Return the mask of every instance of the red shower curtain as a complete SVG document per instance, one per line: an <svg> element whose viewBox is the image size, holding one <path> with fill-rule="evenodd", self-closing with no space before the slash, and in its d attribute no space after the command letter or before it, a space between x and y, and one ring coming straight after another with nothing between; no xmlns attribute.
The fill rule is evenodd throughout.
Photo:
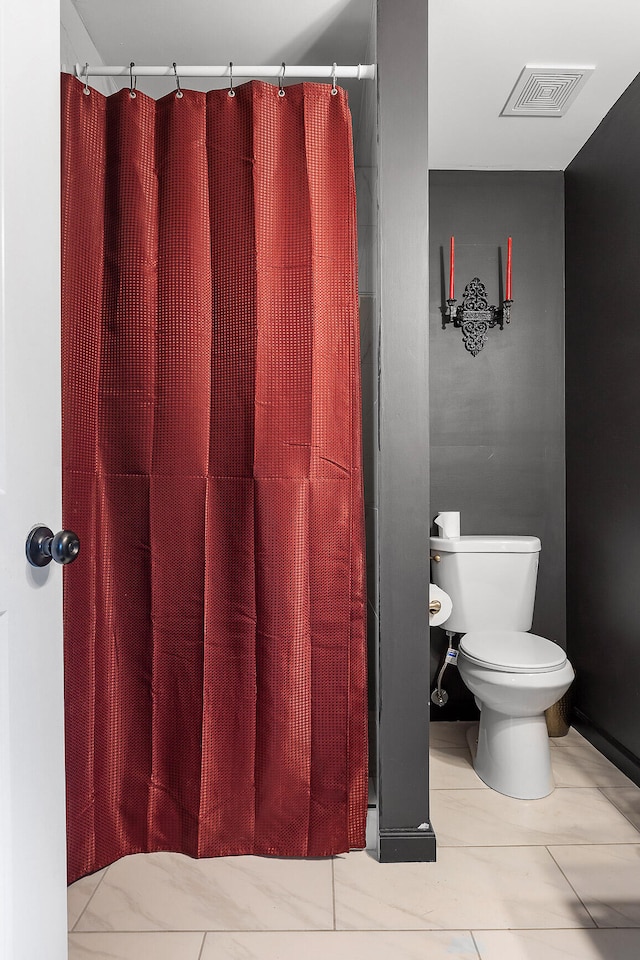
<svg viewBox="0 0 640 960"><path fill-rule="evenodd" d="M82 553L65 572L65 625L69 880L73 880L132 852L170 850L200 857L248 853L284 856L323 856L363 845L367 797L365 613L355 213L350 117L345 93L320 84L290 85L282 98L273 84L247 82L232 98L223 90L154 99L127 89L108 98L63 75L63 421L64 523L80 535Z"/></svg>

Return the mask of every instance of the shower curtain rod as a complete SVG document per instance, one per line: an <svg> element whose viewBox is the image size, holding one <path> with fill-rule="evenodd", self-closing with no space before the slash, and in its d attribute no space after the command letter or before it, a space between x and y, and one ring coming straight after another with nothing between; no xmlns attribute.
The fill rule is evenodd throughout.
<svg viewBox="0 0 640 960"><path fill-rule="evenodd" d="M294 78L339 79L375 79L376 64L359 64L355 66L320 65L311 66L287 65L271 65L226 65L219 66L189 66L177 65L178 78L191 77L216 77L220 78L261 77L288 79ZM86 65L75 63L75 74L78 79L84 79L91 76L120 77L175 77L174 66L124 66Z"/></svg>

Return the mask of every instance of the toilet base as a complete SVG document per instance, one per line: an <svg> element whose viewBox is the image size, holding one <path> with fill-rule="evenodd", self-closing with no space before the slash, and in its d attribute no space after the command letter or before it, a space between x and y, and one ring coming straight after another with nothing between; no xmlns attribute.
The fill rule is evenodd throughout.
<svg viewBox="0 0 640 960"><path fill-rule="evenodd" d="M477 738L477 745L473 762L476 773L491 788L505 795L518 799L540 799L552 793L555 787L552 775L548 734L544 714L519 718L505 715L482 704Z"/></svg>

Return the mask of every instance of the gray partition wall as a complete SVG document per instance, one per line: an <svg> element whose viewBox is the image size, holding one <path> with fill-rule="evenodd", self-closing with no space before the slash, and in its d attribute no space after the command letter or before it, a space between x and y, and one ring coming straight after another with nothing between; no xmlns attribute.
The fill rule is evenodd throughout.
<svg viewBox="0 0 640 960"><path fill-rule="evenodd" d="M428 772L428 706L429 634L427 609L429 574L428 285L427 50L427 3L423 0L378 0L377 51L378 70L380 309L380 398L378 486L379 522L378 783L379 855L382 861L435 860L435 837L429 819Z"/></svg>

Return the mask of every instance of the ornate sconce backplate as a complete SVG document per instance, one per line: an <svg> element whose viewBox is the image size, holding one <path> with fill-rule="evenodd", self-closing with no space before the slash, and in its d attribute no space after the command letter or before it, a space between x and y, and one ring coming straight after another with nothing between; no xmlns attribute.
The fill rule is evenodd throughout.
<svg viewBox="0 0 640 960"><path fill-rule="evenodd" d="M475 357L482 350L487 339L488 330L499 324L500 330L504 329L504 323L509 323L512 300L505 300L500 308L488 304L485 285L476 276L466 286L464 291L462 305L455 308L456 300L452 299L447 300L447 309L445 313L445 322L452 322L454 326L462 328L462 338L465 349Z"/></svg>

